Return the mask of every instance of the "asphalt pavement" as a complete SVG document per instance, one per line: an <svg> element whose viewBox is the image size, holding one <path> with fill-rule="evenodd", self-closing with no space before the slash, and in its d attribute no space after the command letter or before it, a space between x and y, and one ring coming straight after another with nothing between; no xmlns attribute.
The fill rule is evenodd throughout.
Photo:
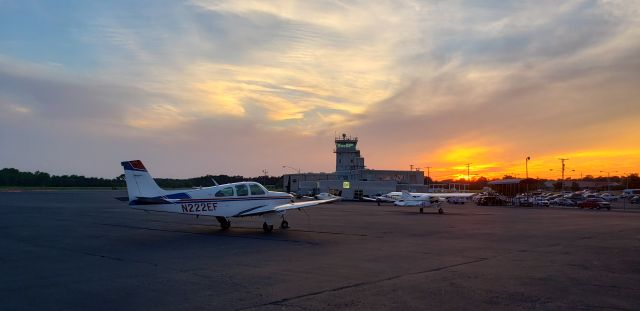
<svg viewBox="0 0 640 311"><path fill-rule="evenodd" d="M291 229L262 233L261 218L233 220L230 231L222 231L214 218L136 211L113 198L127 195L122 191L32 191L28 192L0 192L0 299L3 310L409 310L603 310L637 310L640 305L640 212L547 208L483 207L468 204L453 206L445 205L445 214L439 216L434 208L421 215L416 208L404 208L360 202L339 202L287 213Z"/></svg>

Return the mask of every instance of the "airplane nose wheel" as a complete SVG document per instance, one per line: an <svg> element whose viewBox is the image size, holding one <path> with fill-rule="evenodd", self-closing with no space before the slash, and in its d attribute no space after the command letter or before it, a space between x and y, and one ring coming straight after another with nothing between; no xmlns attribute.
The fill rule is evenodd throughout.
<svg viewBox="0 0 640 311"><path fill-rule="evenodd" d="M284 219L281 223L280 227L283 229L288 229L289 227L289 225L287 221L285 220Z"/></svg>
<svg viewBox="0 0 640 311"><path fill-rule="evenodd" d="M423 208L420 208L419 211L420 213L424 213L424 212Z"/></svg>
<svg viewBox="0 0 640 311"><path fill-rule="evenodd" d="M273 229L273 225L268 225L265 221L263 224L263 229L265 233L273 232L272 231Z"/></svg>

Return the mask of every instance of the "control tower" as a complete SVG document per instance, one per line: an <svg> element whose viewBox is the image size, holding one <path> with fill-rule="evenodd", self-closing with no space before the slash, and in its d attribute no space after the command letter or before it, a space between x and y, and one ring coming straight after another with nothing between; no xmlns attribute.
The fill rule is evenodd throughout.
<svg viewBox="0 0 640 311"><path fill-rule="evenodd" d="M356 174L356 171L360 171L365 168L364 159L360 154L360 150L357 149L358 138L356 137L347 136L344 132L340 137L335 137L335 143L336 147L334 151L336 155L336 175L346 176Z"/></svg>

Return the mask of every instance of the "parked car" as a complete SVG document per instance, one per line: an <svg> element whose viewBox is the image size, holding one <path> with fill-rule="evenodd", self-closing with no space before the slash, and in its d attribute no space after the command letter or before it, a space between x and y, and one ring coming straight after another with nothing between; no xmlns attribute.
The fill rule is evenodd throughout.
<svg viewBox="0 0 640 311"><path fill-rule="evenodd" d="M632 198L636 196L640 196L640 189L624 189L621 196L623 198Z"/></svg>
<svg viewBox="0 0 640 311"><path fill-rule="evenodd" d="M552 201L551 202L552 205L567 206L576 206L576 202L566 198L559 198Z"/></svg>
<svg viewBox="0 0 640 311"><path fill-rule="evenodd" d="M524 206L529 207L533 206L533 201L530 197L524 196L517 196L514 201L516 205L520 206Z"/></svg>
<svg viewBox="0 0 640 311"><path fill-rule="evenodd" d="M633 196L630 200L630 203L636 204L640 204L640 195L635 195L637 196Z"/></svg>
<svg viewBox="0 0 640 311"><path fill-rule="evenodd" d="M577 192L566 195L565 194L564 198L568 199L574 202L575 203L584 199L583 196L584 195L580 192Z"/></svg>
<svg viewBox="0 0 640 311"><path fill-rule="evenodd" d="M543 197L538 197L534 199L533 202L534 205L543 206L547 206L551 205L547 199Z"/></svg>
<svg viewBox="0 0 640 311"><path fill-rule="evenodd" d="M601 198L608 201L615 201L619 198L618 197L609 193L602 193L604 194L600 195Z"/></svg>
<svg viewBox="0 0 640 311"><path fill-rule="evenodd" d="M507 201L504 199L498 196L482 196L476 203L477 205L486 206L499 206L506 205Z"/></svg>
<svg viewBox="0 0 640 311"><path fill-rule="evenodd" d="M583 208L589 208L594 209L592 208L600 209L605 208L608 210L612 209L611 208L611 203L601 198L589 198L585 200L578 203L578 207Z"/></svg>

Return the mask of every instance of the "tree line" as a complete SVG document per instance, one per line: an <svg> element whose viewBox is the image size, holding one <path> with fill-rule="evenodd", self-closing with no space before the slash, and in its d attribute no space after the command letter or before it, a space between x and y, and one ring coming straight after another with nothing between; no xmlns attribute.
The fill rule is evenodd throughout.
<svg viewBox="0 0 640 311"><path fill-rule="evenodd" d="M51 175L45 172L23 172L13 168L5 168L0 170L0 187L103 187L120 188L126 186L124 174L112 179L107 178L87 177L79 175ZM206 175L204 176L184 179L162 178L154 178L158 185L163 188L184 188L205 187L215 185L214 181L220 184L252 180L257 181L266 186L277 187L282 185L282 177L264 176L249 178L237 175L236 176L222 175Z"/></svg>
<svg viewBox="0 0 640 311"><path fill-rule="evenodd" d="M51 175L45 172L22 172L14 168L5 168L0 170L0 187L104 187L121 188L126 186L124 174L112 179L92 177L87 177L80 175ZM165 188L188 188L213 186L215 181L220 184L244 181L256 181L270 188L283 189L283 180L281 176L266 176L252 177L221 175L206 175L199 177L183 179L165 178L154 178L159 186ZM588 175L581 179L585 181L602 181L619 182L619 188L640 188L640 177L636 174L631 174L627 176L595 177ZM474 179L469 183L465 179L455 180L450 179L446 180L435 181L425 176L425 184L440 183L455 183L468 184L469 190L480 190L487 186L490 180L482 176ZM530 178L522 181L529 184L531 188L539 187L547 180ZM506 175L502 178L513 178L512 176Z"/></svg>

